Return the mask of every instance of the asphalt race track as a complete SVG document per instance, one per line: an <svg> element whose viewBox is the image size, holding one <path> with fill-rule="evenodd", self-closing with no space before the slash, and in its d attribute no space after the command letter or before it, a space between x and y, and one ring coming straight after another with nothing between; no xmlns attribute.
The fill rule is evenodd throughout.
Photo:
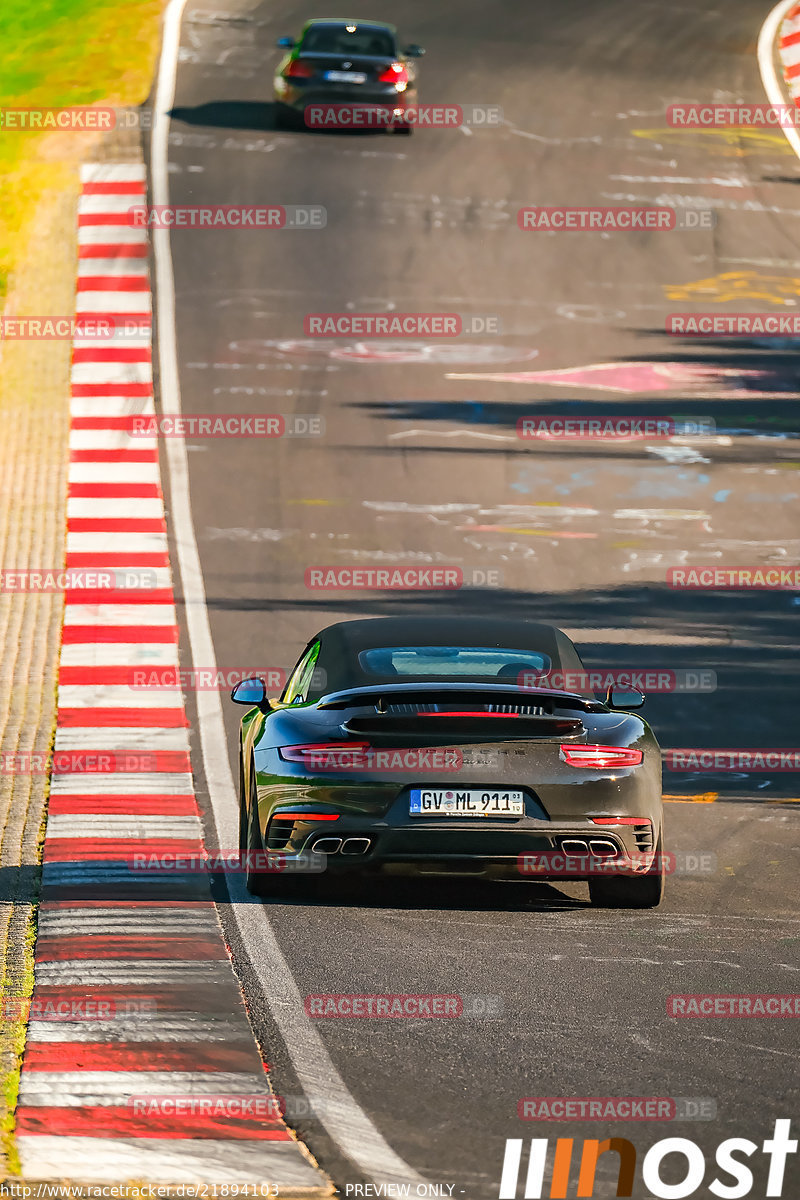
<svg viewBox="0 0 800 1200"><path fill-rule="evenodd" d="M792 311L800 277L798 162L780 131L743 141L726 132L669 129L664 111L675 101L764 101L755 45L767 9L751 1L581 0L379 4L358 14L391 20L428 51L421 68L421 100L500 106L504 121L494 128L419 130L409 139L374 133L275 132L270 102L275 40L318 12L281 0L252 7L186 7L169 151L171 204L323 204L328 226L319 231L173 231L172 243L183 412L322 415L323 437L189 441L191 499L218 669L289 669L312 633L337 618L418 612L482 612L556 621L574 637L588 666L715 671L716 691L651 696L645 712L664 747L790 747L796 744L796 595L786 591L679 591L665 584L670 566L799 562L797 357L792 345L667 337L665 316L678 311ZM412 1172L470 1198L497 1196L505 1138L628 1136L642 1152L661 1136L693 1138L712 1162L717 1143L735 1135L761 1143L798 1102L796 1033L790 1020L680 1020L666 1016L671 993L792 993L798 987L800 923L797 910L798 784L792 773L665 773L668 850L709 857L706 869L669 879L666 903L651 913L592 911L581 886L388 883L262 907L301 993L449 993L499 997L500 1015L454 1021L326 1020L314 1024L349 1093ZM515 434L518 418L532 413L629 414L716 421L717 436L678 444L524 443ZM520 206L659 203L716 210L716 230L623 234L522 232L515 217ZM305 336L306 313L393 311L498 316L501 333L377 346ZM651 1096L704 1099L710 1119L669 1123L526 1122L516 1116L522 1096ZM308 566L458 565L475 585L454 593L314 592L303 583ZM294 1065L275 1023L273 959L242 946L223 891L219 897L249 1009L279 1092L297 1092ZM298 1118L294 1127L340 1188L368 1181L319 1121ZM575 378L503 381L483 376L573 370ZM616 1174L605 1158L598 1195L616 1195ZM798 1194L800 1162L788 1161L784 1195ZM583 368L615 363L599 391ZM238 711L225 705L233 769ZM755 1195L764 1194L764 1155L754 1156Z"/></svg>

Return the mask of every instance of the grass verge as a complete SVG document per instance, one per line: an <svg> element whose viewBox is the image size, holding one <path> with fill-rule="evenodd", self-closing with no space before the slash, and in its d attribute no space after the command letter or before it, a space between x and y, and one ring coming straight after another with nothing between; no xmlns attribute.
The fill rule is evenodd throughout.
<svg viewBox="0 0 800 1200"><path fill-rule="evenodd" d="M0 18L0 108L30 109L94 104L132 106L142 104L149 92L155 67L162 0L38 0L3 0ZM33 132L0 128L0 298L6 294L12 274L22 266L30 233L28 226L46 190L77 191L78 168L96 142L97 134L89 132Z"/></svg>

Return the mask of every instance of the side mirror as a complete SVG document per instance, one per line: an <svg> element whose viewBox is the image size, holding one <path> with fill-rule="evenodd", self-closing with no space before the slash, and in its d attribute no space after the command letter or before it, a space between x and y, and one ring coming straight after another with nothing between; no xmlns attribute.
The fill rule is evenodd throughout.
<svg viewBox="0 0 800 1200"><path fill-rule="evenodd" d="M415 44L411 44L404 49L403 53L406 57L415 58L419 58L425 55L425 49L420 46Z"/></svg>
<svg viewBox="0 0 800 1200"><path fill-rule="evenodd" d="M631 710L641 708L646 700L645 694L638 689L613 686L608 687L605 702L608 707L615 710Z"/></svg>
<svg viewBox="0 0 800 1200"><path fill-rule="evenodd" d="M257 706L264 703L266 696L265 684L262 680L254 678L241 681L234 687L231 693L231 698L234 703L252 706Z"/></svg>
<svg viewBox="0 0 800 1200"><path fill-rule="evenodd" d="M276 43L277 47L285 49L291 49L296 45L295 41L292 37L284 36L279 38Z"/></svg>

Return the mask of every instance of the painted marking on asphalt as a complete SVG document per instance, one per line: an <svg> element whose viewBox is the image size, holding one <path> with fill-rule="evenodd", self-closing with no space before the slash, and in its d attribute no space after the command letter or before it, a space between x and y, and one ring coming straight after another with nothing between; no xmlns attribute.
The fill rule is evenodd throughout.
<svg viewBox="0 0 800 1200"><path fill-rule="evenodd" d="M663 794L661 799L665 802L678 803L715 803L720 793L712 792L688 796L684 796L669 794Z"/></svg>

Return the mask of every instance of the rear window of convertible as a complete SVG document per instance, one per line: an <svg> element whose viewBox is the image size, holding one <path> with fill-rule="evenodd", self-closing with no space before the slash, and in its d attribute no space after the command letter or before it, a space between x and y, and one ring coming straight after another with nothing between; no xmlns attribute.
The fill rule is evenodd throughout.
<svg viewBox="0 0 800 1200"><path fill-rule="evenodd" d="M359 653L359 662L363 673L382 677L393 676L416 678L466 677L532 684L532 679L519 680L520 675L545 676L552 668L551 658L543 652L498 648L434 646L399 646L366 649Z"/></svg>

